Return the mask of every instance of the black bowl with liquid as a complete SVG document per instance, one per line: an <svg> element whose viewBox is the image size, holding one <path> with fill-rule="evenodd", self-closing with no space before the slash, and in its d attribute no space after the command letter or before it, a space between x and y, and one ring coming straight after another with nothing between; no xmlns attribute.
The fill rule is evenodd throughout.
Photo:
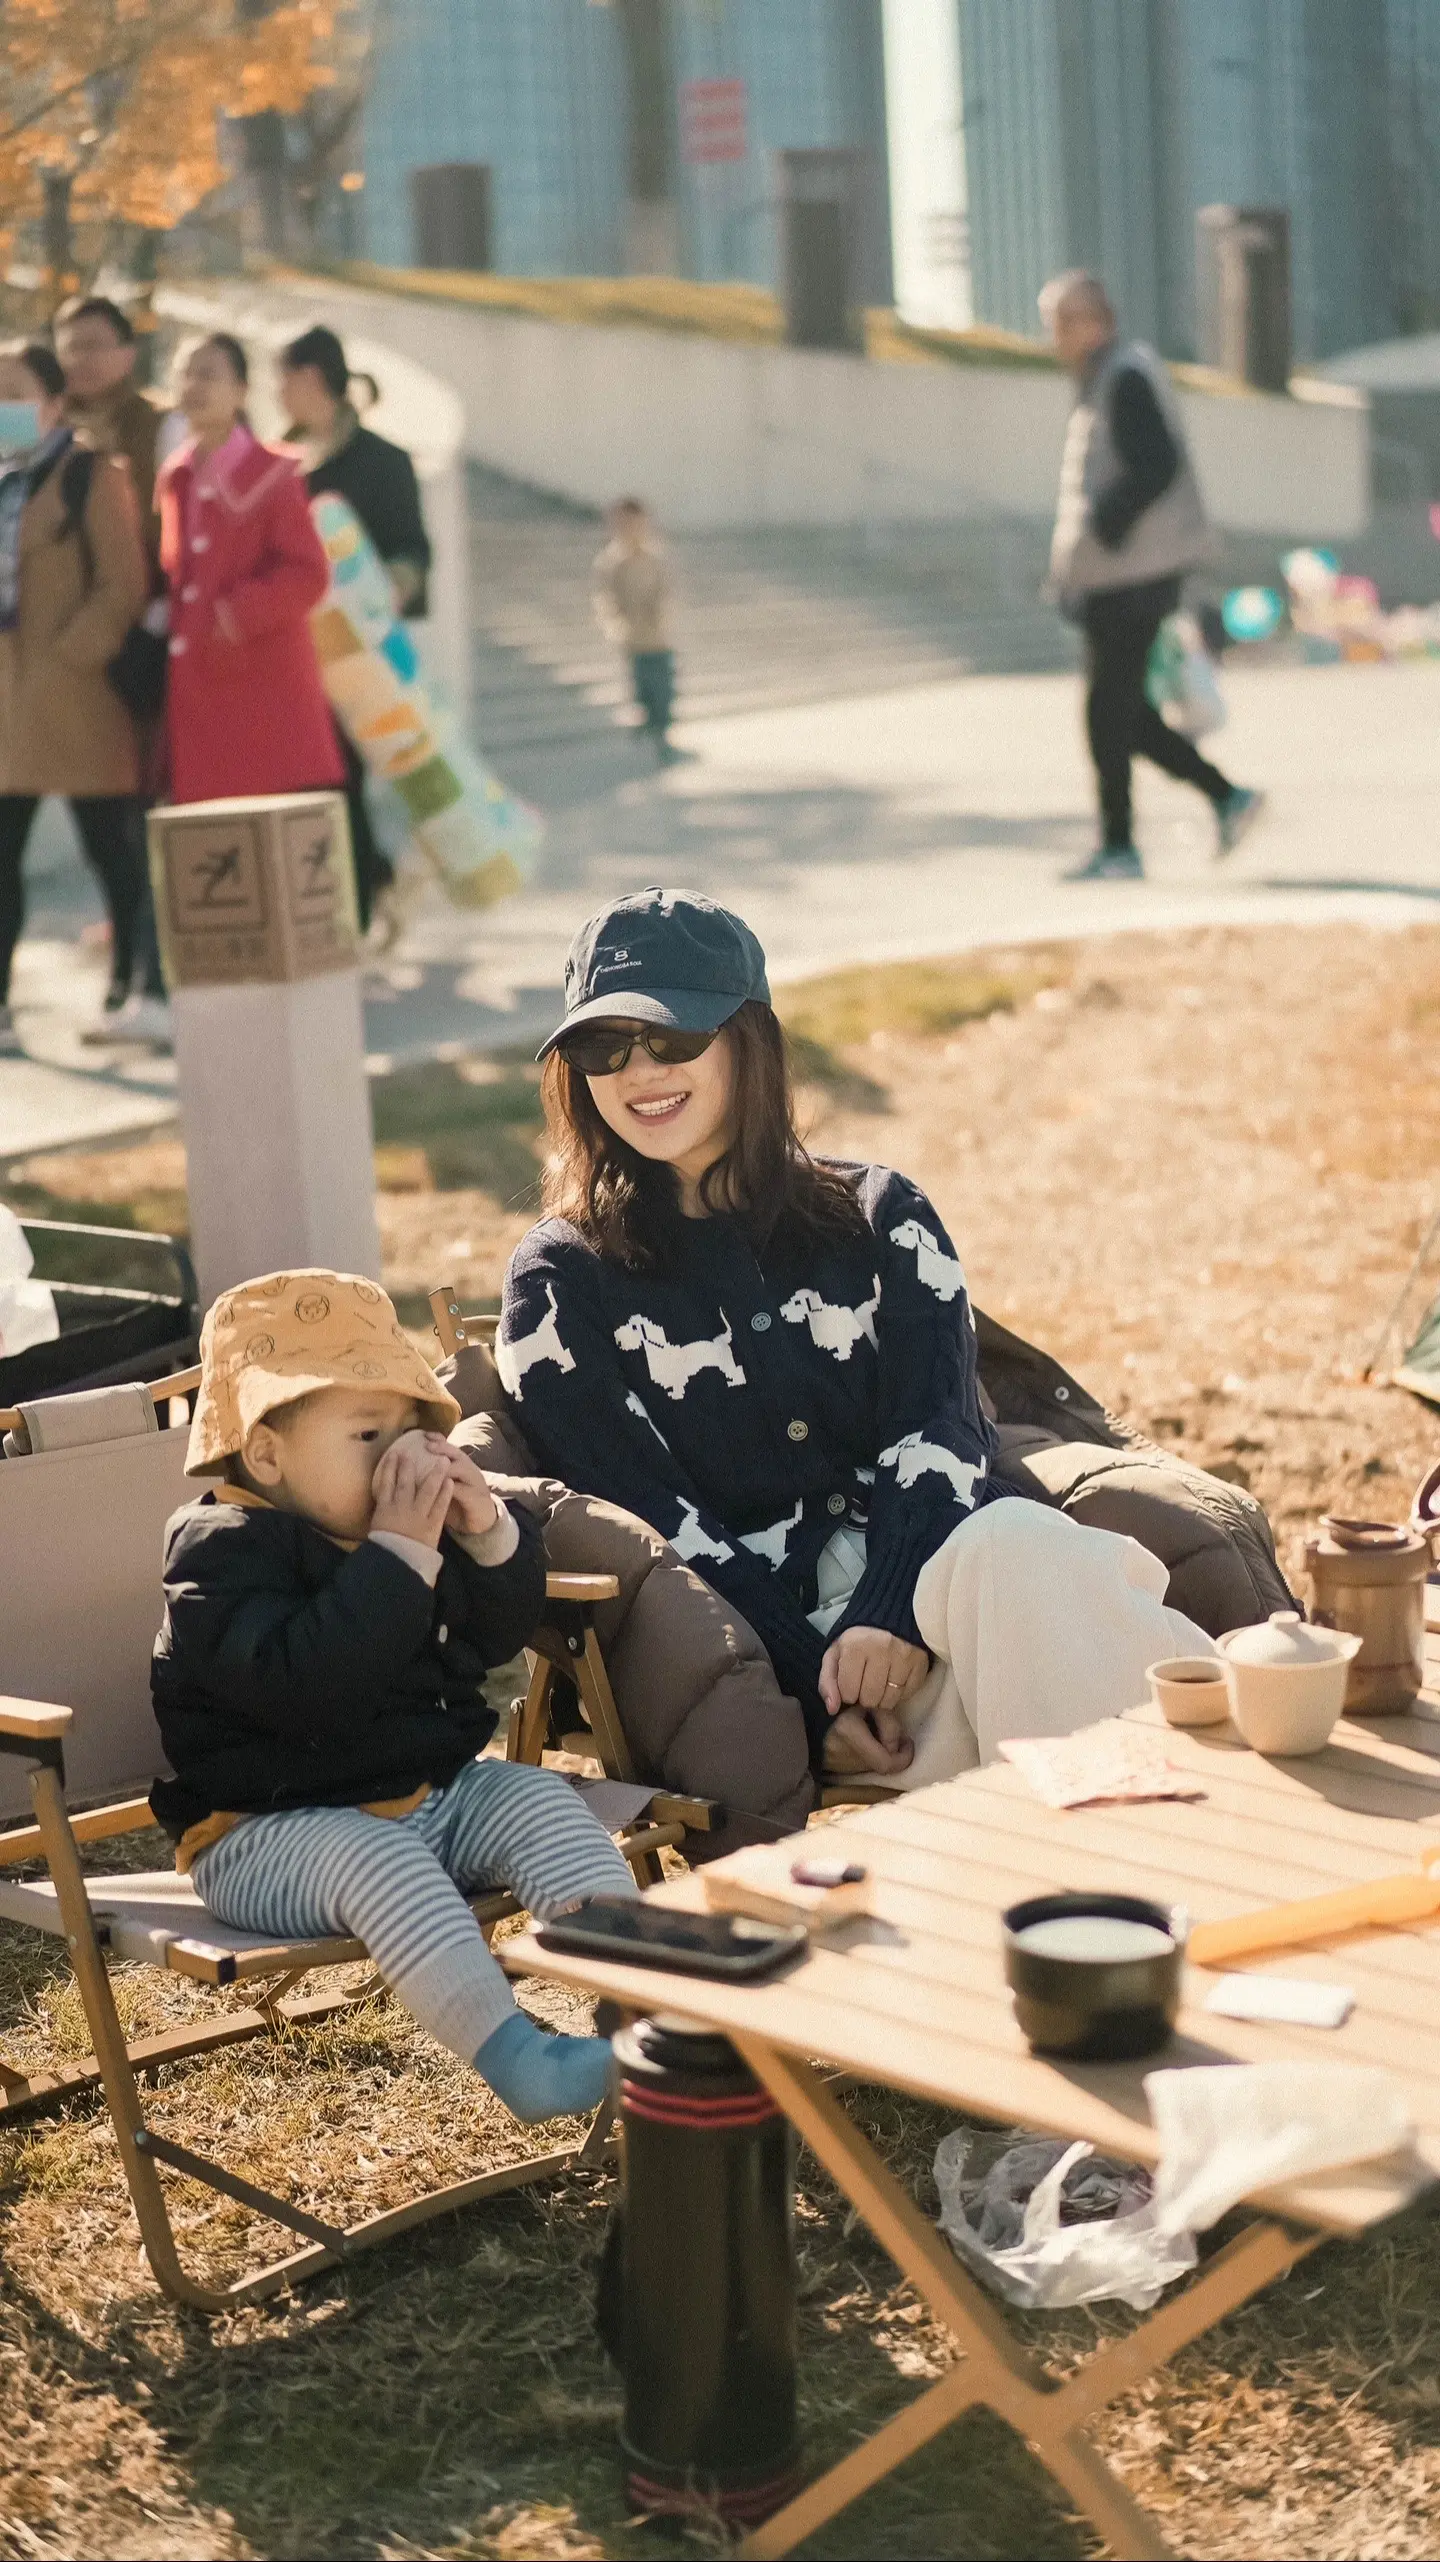
<svg viewBox="0 0 1440 2562"><path fill-rule="evenodd" d="M1122 1894L1060 1892L1028 1898L1005 1911L1001 1917L1006 1978L1012 1990L1017 2021L1030 2046L1038 2052L1080 2060L1128 2060L1150 2055L1169 2040L1179 2008L1187 1918L1175 1909L1142 1897ZM1163 1934L1166 1945L1118 1955L1073 1954L1024 1945L1024 1935L1041 1923L1107 1921L1136 1925Z"/></svg>

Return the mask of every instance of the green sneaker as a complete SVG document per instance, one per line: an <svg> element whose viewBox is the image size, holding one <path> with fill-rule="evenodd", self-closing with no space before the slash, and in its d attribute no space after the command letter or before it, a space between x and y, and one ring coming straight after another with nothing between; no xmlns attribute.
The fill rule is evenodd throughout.
<svg viewBox="0 0 1440 2562"><path fill-rule="evenodd" d="M1085 862L1064 872L1060 878L1069 882L1112 879L1119 880L1135 880L1144 878L1143 862L1138 850L1132 845L1117 846L1107 845L1099 848Z"/></svg>
<svg viewBox="0 0 1440 2562"><path fill-rule="evenodd" d="M1224 801L1215 805L1218 834L1217 858L1222 858L1231 854L1265 809L1265 795L1261 792L1237 787L1230 791Z"/></svg>

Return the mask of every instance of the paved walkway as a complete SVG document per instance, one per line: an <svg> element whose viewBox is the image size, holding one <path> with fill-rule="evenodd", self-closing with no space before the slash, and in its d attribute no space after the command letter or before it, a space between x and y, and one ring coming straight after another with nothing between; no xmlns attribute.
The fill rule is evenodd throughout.
<svg viewBox="0 0 1440 2562"><path fill-rule="evenodd" d="M1269 789L1272 809L1230 865L1214 864L1209 814L1193 795L1147 771L1141 777L1138 830L1152 877L1142 884L1061 885L1057 875L1093 841L1075 678L1061 675L973 676L896 691L693 722L678 732L692 759L658 777L639 742L604 742L604 786L588 795L572 762L535 882L488 918L464 919L427 893L400 956L369 982L366 1025L377 1065L441 1050L527 1041L553 1021L564 949L573 928L604 896L654 880L683 883L739 905L763 937L779 982L840 965L1104 931L1254 921L1293 925L1344 916L1377 928L1440 917L1440 664L1392 668L1239 670L1226 678L1232 717L1214 752L1238 778ZM78 1026L97 1013L103 973L74 938L98 904L54 813L48 813L17 994L29 1061L0 1066L0 1156L160 1121L174 1111L173 1069L80 1048Z"/></svg>

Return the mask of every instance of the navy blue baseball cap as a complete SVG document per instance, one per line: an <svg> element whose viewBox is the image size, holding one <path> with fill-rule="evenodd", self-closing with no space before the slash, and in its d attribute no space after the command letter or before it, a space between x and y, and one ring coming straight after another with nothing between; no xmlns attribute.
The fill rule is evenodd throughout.
<svg viewBox="0 0 1440 2562"><path fill-rule="evenodd" d="M770 1003L763 948L741 918L700 895L651 886L607 905L579 930L568 954L565 971L565 1018L536 1055L542 1059L569 1033L591 1022L623 1020L694 1032L714 1032L749 999Z"/></svg>

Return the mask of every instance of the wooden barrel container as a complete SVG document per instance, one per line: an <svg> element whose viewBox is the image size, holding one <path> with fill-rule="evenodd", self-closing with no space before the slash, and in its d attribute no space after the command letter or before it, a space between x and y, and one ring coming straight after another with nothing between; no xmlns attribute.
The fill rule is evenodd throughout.
<svg viewBox="0 0 1440 2562"><path fill-rule="evenodd" d="M1432 1557L1428 1539L1406 1526L1331 1518L1322 1522L1319 1536L1306 1541L1305 1558L1310 1590L1310 1614L1315 1623L1358 1634L1363 1642L1349 1669L1345 1702L1346 1714L1395 1714L1410 1711L1424 1682L1425 1588Z"/></svg>

